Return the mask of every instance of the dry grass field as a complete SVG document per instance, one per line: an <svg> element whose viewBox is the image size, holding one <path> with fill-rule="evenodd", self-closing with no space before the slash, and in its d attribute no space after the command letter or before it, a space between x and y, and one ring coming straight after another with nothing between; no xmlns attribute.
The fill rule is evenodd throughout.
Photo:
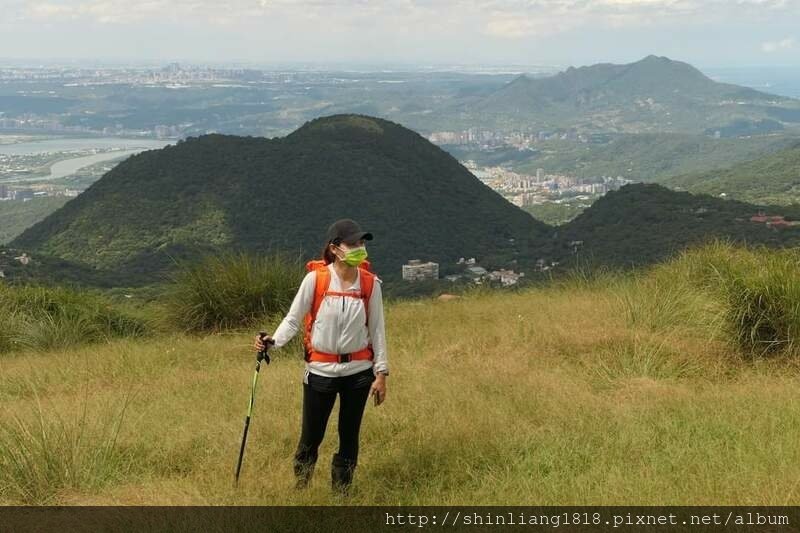
<svg viewBox="0 0 800 533"><path fill-rule="evenodd" d="M367 404L361 431L361 449L349 502L364 505L770 504L800 504L800 369L796 339L799 302L791 271L798 255L776 254L767 270L754 253L718 246L671 261L640 275L600 275L517 292L478 292L449 301L401 301L386 305L389 375L384 405ZM0 355L0 499L4 504L247 505L330 505L342 501L330 491L330 457L337 449L336 403L310 488L296 492L290 461L299 437L303 365L299 337L273 354L273 363L262 367L239 488L232 484L254 364L251 330L211 335L165 334L144 338L123 338L64 349L14 351ZM777 324L770 338L787 338L777 351L754 357L739 335L746 313L736 313L737 297L760 288L783 312L765 315L751 330L765 337L764 327ZM708 264L722 277L708 278ZM280 316L264 326L272 332Z"/></svg>

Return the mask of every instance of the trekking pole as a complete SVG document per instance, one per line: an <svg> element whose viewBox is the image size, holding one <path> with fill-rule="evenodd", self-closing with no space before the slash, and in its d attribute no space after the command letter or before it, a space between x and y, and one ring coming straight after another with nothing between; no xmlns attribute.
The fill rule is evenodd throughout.
<svg viewBox="0 0 800 533"><path fill-rule="evenodd" d="M243 435L235 475L235 483L237 486L242 463L248 432L250 419L251 419L257 382L262 359L269 365L270 361L267 349L267 342L264 349L258 352L256 357L257 361L253 378L249 403L245 422ZM259 337L263 343L266 336L266 332L259 332Z"/></svg>

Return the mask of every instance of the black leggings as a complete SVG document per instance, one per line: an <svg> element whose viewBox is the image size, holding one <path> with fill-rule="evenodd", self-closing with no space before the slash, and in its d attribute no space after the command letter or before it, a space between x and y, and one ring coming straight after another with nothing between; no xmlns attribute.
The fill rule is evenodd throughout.
<svg viewBox="0 0 800 533"><path fill-rule="evenodd" d="M303 384L302 432L295 456L295 461L301 463L316 463L318 455L318 449L323 439L330 414L338 393L340 398L338 425L339 439L339 456L356 464L359 448L359 434L361 422L371 384L375 377L373 369L369 368L353 375L331 378L309 372L307 376L308 383Z"/></svg>

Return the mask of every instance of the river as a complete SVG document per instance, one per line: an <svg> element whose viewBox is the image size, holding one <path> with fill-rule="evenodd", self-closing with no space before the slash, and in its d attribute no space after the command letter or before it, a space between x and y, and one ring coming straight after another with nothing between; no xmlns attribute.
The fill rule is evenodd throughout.
<svg viewBox="0 0 800 533"><path fill-rule="evenodd" d="M43 154L95 149L111 149L112 151L88 155L77 156L55 162L50 167L50 175L28 178L18 178L4 181L25 182L54 180L71 176L81 169L100 162L129 157L142 151L161 148L176 141L170 140L107 138L65 138L37 141L32 141L0 146L0 154L14 156Z"/></svg>
<svg viewBox="0 0 800 533"><path fill-rule="evenodd" d="M175 144L175 140L138 139L120 138L101 138L73 138L51 139L36 141L28 141L14 144L0 145L0 154L9 155L27 155L91 149L140 149L138 150L161 148L169 144Z"/></svg>

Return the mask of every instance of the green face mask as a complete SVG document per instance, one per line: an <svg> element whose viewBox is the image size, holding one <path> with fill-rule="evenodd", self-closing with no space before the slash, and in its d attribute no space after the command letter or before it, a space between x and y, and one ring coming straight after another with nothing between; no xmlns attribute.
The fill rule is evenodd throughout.
<svg viewBox="0 0 800 533"><path fill-rule="evenodd" d="M363 247L356 248L349 250L345 251L344 262L350 266L358 266L367 258L368 254L366 249L362 246ZM339 248L344 251L341 247Z"/></svg>

